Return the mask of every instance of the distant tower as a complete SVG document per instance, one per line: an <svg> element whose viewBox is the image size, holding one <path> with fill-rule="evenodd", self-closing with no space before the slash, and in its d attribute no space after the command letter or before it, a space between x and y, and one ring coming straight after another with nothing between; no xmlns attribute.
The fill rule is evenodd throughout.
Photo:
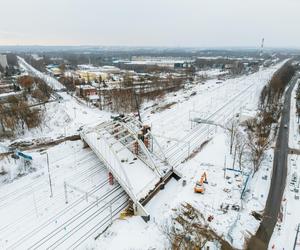
<svg viewBox="0 0 300 250"><path fill-rule="evenodd" d="M264 38L262 38L261 46L260 51L260 56L264 55L263 54L264 44Z"/></svg>

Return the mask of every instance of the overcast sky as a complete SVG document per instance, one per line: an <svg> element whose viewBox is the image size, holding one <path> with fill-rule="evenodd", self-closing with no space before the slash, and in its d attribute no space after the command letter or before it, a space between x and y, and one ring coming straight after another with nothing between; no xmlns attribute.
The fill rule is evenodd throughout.
<svg viewBox="0 0 300 250"><path fill-rule="evenodd" d="M300 47L300 0L0 0L0 45L116 45L139 46L213 47L232 46L258 46L264 36L266 47Z"/></svg>

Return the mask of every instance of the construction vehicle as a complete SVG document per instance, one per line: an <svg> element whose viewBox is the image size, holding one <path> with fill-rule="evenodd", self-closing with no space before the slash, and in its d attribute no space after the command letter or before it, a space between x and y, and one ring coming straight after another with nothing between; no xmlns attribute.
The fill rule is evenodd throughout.
<svg viewBox="0 0 300 250"><path fill-rule="evenodd" d="M201 177L199 181L197 181L194 187L194 191L195 193L199 193L204 194L205 190L204 183L208 184L206 183L208 183L207 180L207 176L206 172L204 172Z"/></svg>

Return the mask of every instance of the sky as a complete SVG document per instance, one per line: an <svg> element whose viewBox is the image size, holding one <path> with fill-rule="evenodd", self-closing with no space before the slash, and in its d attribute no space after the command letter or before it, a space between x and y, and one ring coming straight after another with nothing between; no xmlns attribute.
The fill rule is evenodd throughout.
<svg viewBox="0 0 300 250"><path fill-rule="evenodd" d="M111 46L160 46L183 47L255 47L260 46L261 40L265 38L265 47L300 47L300 0L0 0L0 45L88 45Z"/></svg>

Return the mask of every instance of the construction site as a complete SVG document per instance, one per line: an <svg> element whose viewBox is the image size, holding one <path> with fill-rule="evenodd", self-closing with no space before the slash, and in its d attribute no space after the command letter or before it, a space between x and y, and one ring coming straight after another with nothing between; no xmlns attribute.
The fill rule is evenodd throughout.
<svg viewBox="0 0 300 250"><path fill-rule="evenodd" d="M44 113L42 124L37 128L23 130L15 140L6 139L1 142L1 187L0 212L1 216L0 237L0 249L120 249L121 244L126 249L170 249L170 243L176 245L187 225L178 219L187 214L198 218L189 240L183 239L184 244L199 244L214 250L223 247L241 249L245 247L246 242L258 229L271 182L273 158L272 147L266 148L259 170L252 168L251 151L246 141L247 122L257 116L260 93L275 73L289 61L274 59L269 66L261 66L256 73L220 80L218 74L212 75L201 83L187 84L185 88L167 94L158 102L150 100L139 104L137 98L133 101L138 108L137 112L126 114L115 114L90 105L65 90L64 86L54 77L37 70L22 58L18 57L19 67L27 74L42 79L54 91L49 101L43 104ZM193 237L199 237L199 242L194 242ZM178 230L172 231L175 224Z"/></svg>

